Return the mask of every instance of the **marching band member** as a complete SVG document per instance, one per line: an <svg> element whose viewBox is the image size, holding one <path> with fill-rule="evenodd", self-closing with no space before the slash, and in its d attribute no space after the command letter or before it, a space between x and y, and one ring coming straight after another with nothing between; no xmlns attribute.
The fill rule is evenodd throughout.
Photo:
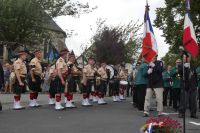
<svg viewBox="0 0 200 133"><path fill-rule="evenodd" d="M93 85L94 87L94 81L95 71L94 66L95 62L93 57L90 57L88 60L88 65L86 65L83 69L83 78L81 82L83 86L82 90L83 94L83 97L82 106L92 106L92 104L90 104L89 100L89 96L91 92L92 88Z"/></svg>
<svg viewBox="0 0 200 133"><path fill-rule="evenodd" d="M29 65L31 69L30 72L30 74L28 76L28 83L30 91L30 100L29 107L36 107L41 106L36 102L38 101L36 101L38 97L38 93L41 92L41 83L42 67L40 61L42 57L42 53L41 50L37 49L34 52L35 57L32 59Z"/></svg>
<svg viewBox="0 0 200 133"><path fill-rule="evenodd" d="M120 83L120 94L119 95L121 100L125 100L124 93L125 89L126 90L128 86L128 84L127 80L128 74L127 70L125 70L125 66L123 65L121 65L121 70L119 75L121 80Z"/></svg>
<svg viewBox="0 0 200 133"><path fill-rule="evenodd" d="M49 85L50 83L49 93L49 105L54 105L55 103L55 98L56 90L55 89L56 85L55 78L57 74L56 68L56 64L54 63L53 63L50 68L49 73L49 77L48 75L49 79Z"/></svg>
<svg viewBox="0 0 200 133"><path fill-rule="evenodd" d="M75 63L75 57L74 53L70 53L69 56L69 61L67 63L69 74L67 77L67 83L68 81L67 88L67 89L65 93L66 101L66 107L69 108L73 108L77 107L73 104L72 99L73 101L73 95L74 87L76 87L75 82L75 77L79 75L80 73L78 69L76 68Z"/></svg>
<svg viewBox="0 0 200 133"><path fill-rule="evenodd" d="M14 98L14 104L13 109L16 110L22 109L25 107L22 107L20 102L21 100L21 93L24 93L26 90L25 78L27 74L27 70L26 66L24 62L26 60L27 56L27 52L24 50L20 50L18 53L19 57L14 63L14 71L16 76L15 78L15 82L13 86Z"/></svg>
<svg viewBox="0 0 200 133"><path fill-rule="evenodd" d="M55 109L58 110L63 110L64 108L61 104L61 94L64 93L66 82L65 82L68 72L67 64L66 62L68 51L69 53L68 49L64 49L60 51L60 54L59 52L60 57L57 61L56 64L57 76L55 77L56 87L55 86L56 92L56 100Z"/></svg>
<svg viewBox="0 0 200 133"><path fill-rule="evenodd" d="M112 90L113 96L113 101L116 102L121 102L119 95L119 86L120 78L119 73L120 69L120 65L118 64L119 65L115 65L114 70L114 82Z"/></svg>
<svg viewBox="0 0 200 133"><path fill-rule="evenodd" d="M104 97L106 90L107 86L107 82L108 76L106 71L106 67L107 65L104 61L102 64L101 62L101 67L97 70L99 71L97 71L100 76L100 86L98 92L98 98L99 96L98 100L98 104L101 105L106 104L105 100L104 102Z"/></svg>

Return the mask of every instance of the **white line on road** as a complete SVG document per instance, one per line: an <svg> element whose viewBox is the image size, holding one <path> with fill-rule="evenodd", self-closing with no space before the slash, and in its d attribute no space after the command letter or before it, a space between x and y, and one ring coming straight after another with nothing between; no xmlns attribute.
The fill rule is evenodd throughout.
<svg viewBox="0 0 200 133"><path fill-rule="evenodd" d="M178 115L178 113L166 113L164 112L161 114L166 115Z"/></svg>
<svg viewBox="0 0 200 133"><path fill-rule="evenodd" d="M200 126L200 123L190 121L189 123L197 126Z"/></svg>

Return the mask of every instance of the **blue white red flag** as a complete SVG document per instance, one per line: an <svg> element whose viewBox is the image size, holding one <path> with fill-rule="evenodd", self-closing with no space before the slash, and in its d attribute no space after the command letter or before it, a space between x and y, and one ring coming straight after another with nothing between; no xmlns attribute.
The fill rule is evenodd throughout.
<svg viewBox="0 0 200 133"><path fill-rule="evenodd" d="M155 37L152 25L151 26L151 21L149 15L149 8L148 4L147 4L145 12L144 21L144 31L143 35L142 50L142 55L144 59L147 63L150 63L158 53L157 42L155 38Z"/></svg>
<svg viewBox="0 0 200 133"><path fill-rule="evenodd" d="M196 37L194 28L190 15L189 11L190 9L190 1L188 0L186 0L186 8L185 19L184 24L183 39L183 45L186 51L192 55L194 57L198 56L198 51L199 49Z"/></svg>

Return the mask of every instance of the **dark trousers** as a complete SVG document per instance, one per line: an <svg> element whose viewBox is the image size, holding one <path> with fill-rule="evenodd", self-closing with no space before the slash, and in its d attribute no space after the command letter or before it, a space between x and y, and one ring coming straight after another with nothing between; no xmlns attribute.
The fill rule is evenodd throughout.
<svg viewBox="0 0 200 133"><path fill-rule="evenodd" d="M171 87L169 91L170 97L169 102L169 106L172 106L173 98L173 91Z"/></svg>
<svg viewBox="0 0 200 133"><path fill-rule="evenodd" d="M171 87L166 87L164 88L163 97L163 106L168 106L168 103L167 105L168 101L168 96L171 89Z"/></svg>
<svg viewBox="0 0 200 133"><path fill-rule="evenodd" d="M144 103L146 94L146 90L147 86L145 85L137 85L137 92L136 90L137 94L136 93L137 97L137 101L136 99L137 103L137 106L138 110L144 110Z"/></svg>
<svg viewBox="0 0 200 133"><path fill-rule="evenodd" d="M132 89L132 94L133 92L132 96L133 100L133 105L137 107L137 86L134 86Z"/></svg>
<svg viewBox="0 0 200 133"><path fill-rule="evenodd" d="M198 87L198 94L199 106L199 110L200 108L200 87Z"/></svg>
<svg viewBox="0 0 200 133"><path fill-rule="evenodd" d="M191 115L196 115L197 107L197 89L188 89L188 90L186 89L185 91L181 90L180 104L179 109L179 113L183 114L185 111L187 107L188 101L189 103L189 107Z"/></svg>
<svg viewBox="0 0 200 133"><path fill-rule="evenodd" d="M180 88L174 88L172 89L173 97L173 108L176 110L178 110L178 105L180 102Z"/></svg>

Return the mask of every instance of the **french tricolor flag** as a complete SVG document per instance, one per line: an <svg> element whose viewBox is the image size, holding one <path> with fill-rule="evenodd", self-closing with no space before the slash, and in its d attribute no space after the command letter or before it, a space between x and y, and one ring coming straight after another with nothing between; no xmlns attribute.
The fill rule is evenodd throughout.
<svg viewBox="0 0 200 133"><path fill-rule="evenodd" d="M142 55L144 59L147 63L150 63L153 59L158 53L157 44L154 34L153 28L151 24L151 21L149 15L149 8L148 4L147 4L145 12L144 21L144 31L143 35L142 48Z"/></svg>
<svg viewBox="0 0 200 133"><path fill-rule="evenodd" d="M183 45L186 51L192 55L194 57L198 56L198 51L199 49L196 37L195 32L191 18L189 13L190 7L190 1L188 0L186 0L186 11L187 9L185 16L184 26L183 39Z"/></svg>

